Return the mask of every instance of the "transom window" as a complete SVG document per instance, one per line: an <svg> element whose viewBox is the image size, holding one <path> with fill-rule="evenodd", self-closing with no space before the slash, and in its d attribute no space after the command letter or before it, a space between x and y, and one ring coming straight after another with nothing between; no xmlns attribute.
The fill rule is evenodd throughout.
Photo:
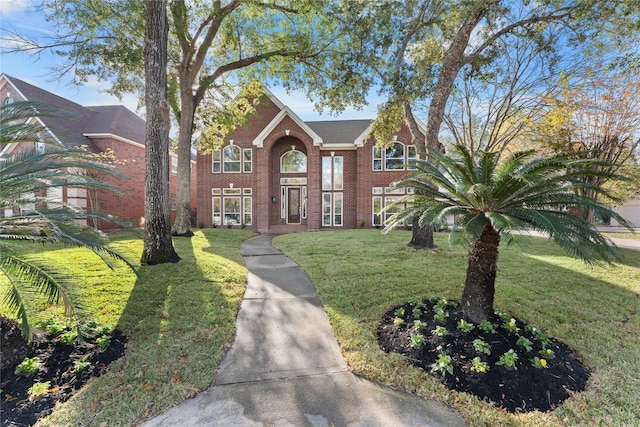
<svg viewBox="0 0 640 427"><path fill-rule="evenodd" d="M300 151L294 149L287 152L281 156L281 163L280 167L281 173L307 173L307 156Z"/></svg>

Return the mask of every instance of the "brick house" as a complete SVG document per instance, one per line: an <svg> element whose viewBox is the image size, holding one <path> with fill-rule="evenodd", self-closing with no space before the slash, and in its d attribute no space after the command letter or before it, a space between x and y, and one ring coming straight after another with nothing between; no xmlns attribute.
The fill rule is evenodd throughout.
<svg viewBox="0 0 640 427"><path fill-rule="evenodd" d="M77 207L91 209L131 222L136 227L143 225L144 209L145 141L145 121L125 107L120 105L98 106L83 106L37 87L17 78L2 74L0 78L0 101L4 104L16 101L32 101L51 106L60 113L60 117L39 117L35 119L49 132L45 139L64 146L84 146L93 153L104 153L111 152L116 161L116 167L123 176L121 180L106 176L104 180L121 188L123 194L117 195L102 190L90 195L84 188L65 188L53 190L57 193L48 196L62 200ZM42 142L33 141L33 143L7 144L0 146L0 158L9 156L26 146L37 147L42 146ZM177 158L171 155L170 190L171 201L175 200ZM195 161L192 165L192 206L195 206L196 185L195 178ZM102 229L115 228L114 224L102 221L98 226ZM17 214L8 210L0 213L5 216ZM172 219L175 213L172 205Z"/></svg>
<svg viewBox="0 0 640 427"><path fill-rule="evenodd" d="M393 183L408 173L407 165L416 154L408 128L403 126L392 143L385 148L376 147L372 137L368 137L371 120L303 121L288 107L268 91L257 106L257 114L251 117L246 125L237 128L222 149L197 156L198 170L197 220L201 226L242 225L259 232L286 232L327 229L346 229L381 226L385 220L378 214L388 203L403 196L404 191L392 190Z"/></svg>

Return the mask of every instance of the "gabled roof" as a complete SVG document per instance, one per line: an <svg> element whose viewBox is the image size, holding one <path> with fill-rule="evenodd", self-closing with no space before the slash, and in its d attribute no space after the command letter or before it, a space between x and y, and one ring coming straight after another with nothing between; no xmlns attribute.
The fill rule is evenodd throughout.
<svg viewBox="0 0 640 427"><path fill-rule="evenodd" d="M322 121L314 121L306 122L309 127L322 137L324 146L328 148L339 148L361 146L357 141L369 128L372 122L370 119L359 119L357 120L344 120Z"/></svg>
<svg viewBox="0 0 640 427"><path fill-rule="evenodd" d="M323 142L322 138L293 112L290 108L282 103L272 92L265 88L265 93L270 100L281 110L272 120L258 135L253 141L253 146L262 147L266 138L285 117L289 117L306 133L312 138L314 146L321 145Z"/></svg>
<svg viewBox="0 0 640 427"><path fill-rule="evenodd" d="M87 108L96 113L83 128L83 134L88 136L99 135L115 135L120 137L144 145L145 137L145 121L137 115L125 107L120 105L110 105L108 106L89 106Z"/></svg>
<svg viewBox="0 0 640 427"><path fill-rule="evenodd" d="M253 144L261 148L264 140L283 119L287 116L291 117L314 141L314 145L318 146L323 150L344 150L355 149L363 146L371 131L372 119L336 120L318 121L313 121L303 122L289 107L285 105L271 92L265 88L265 93L276 106L280 109L280 113L270 122L254 140ZM426 134L426 127L420 120L416 118L419 129L423 134Z"/></svg>
<svg viewBox="0 0 640 427"><path fill-rule="evenodd" d="M67 146L82 145L92 145L89 136L113 136L140 144L144 144L145 138L145 121L122 105L86 107L67 99L54 94L17 78L4 74L3 75L7 80L19 93L22 98L51 106L60 111L60 117L54 117L42 116L38 118L47 127L57 141Z"/></svg>

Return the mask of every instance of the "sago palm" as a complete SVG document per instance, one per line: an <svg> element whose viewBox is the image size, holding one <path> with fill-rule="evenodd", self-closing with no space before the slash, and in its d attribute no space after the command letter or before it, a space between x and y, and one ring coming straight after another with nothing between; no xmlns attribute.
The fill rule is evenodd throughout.
<svg viewBox="0 0 640 427"><path fill-rule="evenodd" d="M533 150L517 152L502 161L496 152L478 152L473 156L465 146L454 146L453 155L447 155L434 151L430 153L430 161L417 161L417 171L399 183L399 187L412 188L416 192L405 197L400 203L405 209L391 217L386 228L392 228L415 216L419 216L421 224L443 223L454 217L456 226L450 236L451 243L463 243L469 246L466 280L461 301L462 314L469 321L477 323L488 318L493 312L499 243L512 243L515 231L529 229L546 232L551 239L572 254L588 262L602 260L608 262L617 259L617 253L609 240L600 234L594 226L576 213L587 208L614 219L624 226L629 227L628 223L616 213L581 190L589 189L589 194L607 196L606 190L590 185L585 178L595 175L612 175L599 166L600 161L579 159L574 154L560 154L549 157L541 157Z"/></svg>
<svg viewBox="0 0 640 427"><path fill-rule="evenodd" d="M35 293L44 296L49 303L62 303L68 316L75 315L78 307L73 300L71 278L58 274L54 266L47 265L35 258L24 255L23 248L19 251L14 247L17 241L49 242L88 248L99 256L111 267L112 260L121 260L131 267L129 262L120 255L107 247L108 240L104 234L85 224L88 218L111 220L96 214L90 214L67 204L57 198L46 197L54 188L71 187L117 191L115 187L105 184L87 171L114 175L113 167L95 161L87 151L80 149L68 149L56 144L45 144L44 150L22 149L12 156L0 159L0 211L4 212L0 219L0 281L5 289L4 303L8 310L18 318L24 337L30 337L29 314L26 301L32 299ZM44 130L33 118L43 107L29 102L17 102L0 107L0 141L4 144L16 144L41 139Z"/></svg>

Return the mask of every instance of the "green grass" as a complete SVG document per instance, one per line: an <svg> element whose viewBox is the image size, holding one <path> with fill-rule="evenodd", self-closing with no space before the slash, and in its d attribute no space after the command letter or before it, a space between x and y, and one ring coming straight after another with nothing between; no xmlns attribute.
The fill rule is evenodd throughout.
<svg viewBox="0 0 640 427"><path fill-rule="evenodd" d="M466 258L464 249L449 250L445 234L436 234L439 251L416 251L405 246L410 237L409 232L397 231L384 236L375 230L352 230L333 232L292 234L276 237L274 244L304 268L317 288L347 362L355 374L455 406L469 424L490 426L607 425L640 425L640 313L640 252L622 251L625 260L618 265L590 267L570 257L548 240L539 238L520 238L528 243L523 246L501 247L496 288L495 307L505 310L526 322L537 325L552 336L570 345L593 371L587 390L572 397L558 409L549 413L507 414L470 395L448 391L438 380L411 366L398 355L389 355L380 350L375 339L375 332L382 315L391 308L404 303L410 298L444 297L452 299L460 298L465 276Z"/></svg>
<svg viewBox="0 0 640 427"><path fill-rule="evenodd" d="M604 232L602 234L608 237L614 238L629 239L640 240L640 233L636 233L612 232Z"/></svg>
<svg viewBox="0 0 640 427"><path fill-rule="evenodd" d="M129 339L125 356L111 364L108 372L101 377L92 379L77 395L57 408L41 425L99 425L104 422L108 425L132 425L141 419L164 411L209 386L212 380L226 345L233 339L236 317L246 284L246 271L239 252L240 243L253 234L243 230L218 229L197 230L194 238L174 238L174 247L183 260L179 263L139 267L139 278L122 264L111 271L94 255L86 250L33 244L21 244L21 250L42 258L61 272L77 278L75 290L88 311L88 317L105 324L116 325ZM139 260L142 252L142 241L130 234L114 236L110 245L132 260ZM40 318L61 313L58 307L46 307L36 301L31 307L41 311Z"/></svg>

